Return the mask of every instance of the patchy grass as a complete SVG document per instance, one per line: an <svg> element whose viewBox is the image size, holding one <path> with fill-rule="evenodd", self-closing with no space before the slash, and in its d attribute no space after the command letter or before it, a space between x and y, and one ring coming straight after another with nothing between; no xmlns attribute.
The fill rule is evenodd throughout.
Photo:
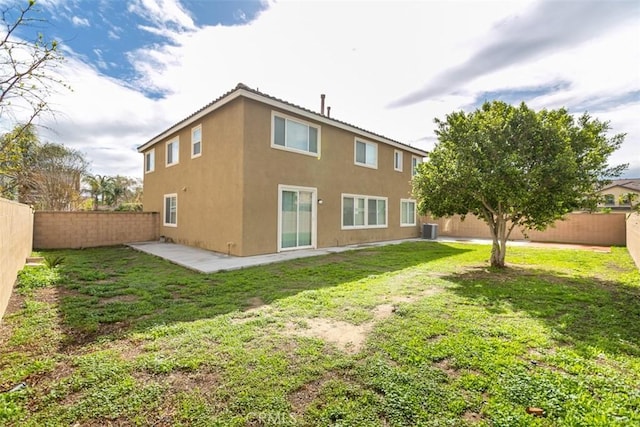
<svg viewBox="0 0 640 427"><path fill-rule="evenodd" d="M611 253L514 247L508 250L509 269L488 269L489 246L416 242L298 260L237 271L202 275L124 247L43 252L53 257L65 257L52 280L44 270L20 274L32 282L17 289L0 329L0 425L154 425L158 426L335 425L347 426L480 425L514 426L633 425L640 421L640 276L624 248L613 248ZM536 417L526 412L527 407L543 408L544 417ZM23 381L26 386L7 393Z"/></svg>

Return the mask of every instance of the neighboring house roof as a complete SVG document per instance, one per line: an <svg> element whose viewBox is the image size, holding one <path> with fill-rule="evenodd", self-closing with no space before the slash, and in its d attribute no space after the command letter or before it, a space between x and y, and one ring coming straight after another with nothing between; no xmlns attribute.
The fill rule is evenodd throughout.
<svg viewBox="0 0 640 427"><path fill-rule="evenodd" d="M602 192L615 187L621 187L627 189L631 191L640 192L640 178L633 178L631 179L626 179L612 180L611 183L602 188L601 192Z"/></svg>
<svg viewBox="0 0 640 427"><path fill-rule="evenodd" d="M171 134L187 126L213 111L241 96L274 106L290 112L358 134L364 137L394 146L424 157L428 153L418 148L400 142L336 119L321 114L285 101L251 88L240 82L235 88L229 91L194 113L165 130L137 148L138 152L142 152L148 148L168 137Z"/></svg>

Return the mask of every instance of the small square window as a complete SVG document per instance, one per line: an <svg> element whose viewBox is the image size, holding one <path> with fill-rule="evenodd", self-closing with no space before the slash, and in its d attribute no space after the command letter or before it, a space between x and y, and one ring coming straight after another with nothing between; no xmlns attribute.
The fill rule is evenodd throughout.
<svg viewBox="0 0 640 427"><path fill-rule="evenodd" d="M369 142L359 140L355 140L355 164L372 168L377 168L377 144Z"/></svg>

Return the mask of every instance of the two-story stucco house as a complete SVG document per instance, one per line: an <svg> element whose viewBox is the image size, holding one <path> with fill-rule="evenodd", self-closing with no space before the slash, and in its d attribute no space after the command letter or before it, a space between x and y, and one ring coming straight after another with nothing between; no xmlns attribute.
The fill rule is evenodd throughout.
<svg viewBox="0 0 640 427"><path fill-rule="evenodd" d="M633 194L640 196L640 179L618 179L616 180L612 180L611 183L604 187L599 192L604 198L604 202L599 207L609 208L613 210L628 210L632 207L628 195Z"/></svg>
<svg viewBox="0 0 640 427"><path fill-rule="evenodd" d="M414 167L426 156L426 152L329 117L324 114L302 108L239 84L236 88L153 138L137 149L144 154L144 210L160 212L162 216L161 234L179 243L233 255L246 256L306 248L319 248L416 237L420 234L415 202L410 195L410 183Z"/></svg>

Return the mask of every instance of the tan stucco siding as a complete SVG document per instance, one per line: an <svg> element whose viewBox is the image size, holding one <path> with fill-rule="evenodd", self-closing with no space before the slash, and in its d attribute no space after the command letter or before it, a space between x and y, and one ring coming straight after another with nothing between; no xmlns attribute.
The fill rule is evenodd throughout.
<svg viewBox="0 0 640 427"><path fill-rule="evenodd" d="M177 227L164 226L164 215L161 219L160 234L180 243L225 253L242 254L242 199L243 177L242 173L243 139L243 99L238 99L220 108L150 148L155 148L155 171L144 175L144 210L163 213L164 194L177 194ZM166 168L166 142L172 140L177 135L179 139L179 163ZM191 158L191 128L202 125L202 153L200 157Z"/></svg>
<svg viewBox="0 0 640 427"><path fill-rule="evenodd" d="M244 205L244 229L243 240L244 255L276 252L278 239L278 184L317 188L317 198L324 202L317 206L317 247L324 247L405 238L418 236L419 227L400 227L400 199L409 198L411 173L411 153L404 151L403 172L394 171L394 148L378 142L378 169L373 169L354 165L354 154L355 134L329 125L320 125L320 154L319 158L271 147L271 135L272 107L250 100L246 100L244 173L247 178L243 185ZM342 193L370 196L387 197L387 227L350 230L342 230ZM280 112L290 117L297 117L289 112Z"/></svg>
<svg viewBox="0 0 640 427"><path fill-rule="evenodd" d="M630 193L632 194L636 194L640 195L640 192L634 191L634 190L619 186L615 186L601 191L601 195L614 195L614 205L607 205L603 204L600 206L607 207L611 207L615 206L618 207L627 207L630 205L625 205L620 203L621 201L621 197Z"/></svg>

